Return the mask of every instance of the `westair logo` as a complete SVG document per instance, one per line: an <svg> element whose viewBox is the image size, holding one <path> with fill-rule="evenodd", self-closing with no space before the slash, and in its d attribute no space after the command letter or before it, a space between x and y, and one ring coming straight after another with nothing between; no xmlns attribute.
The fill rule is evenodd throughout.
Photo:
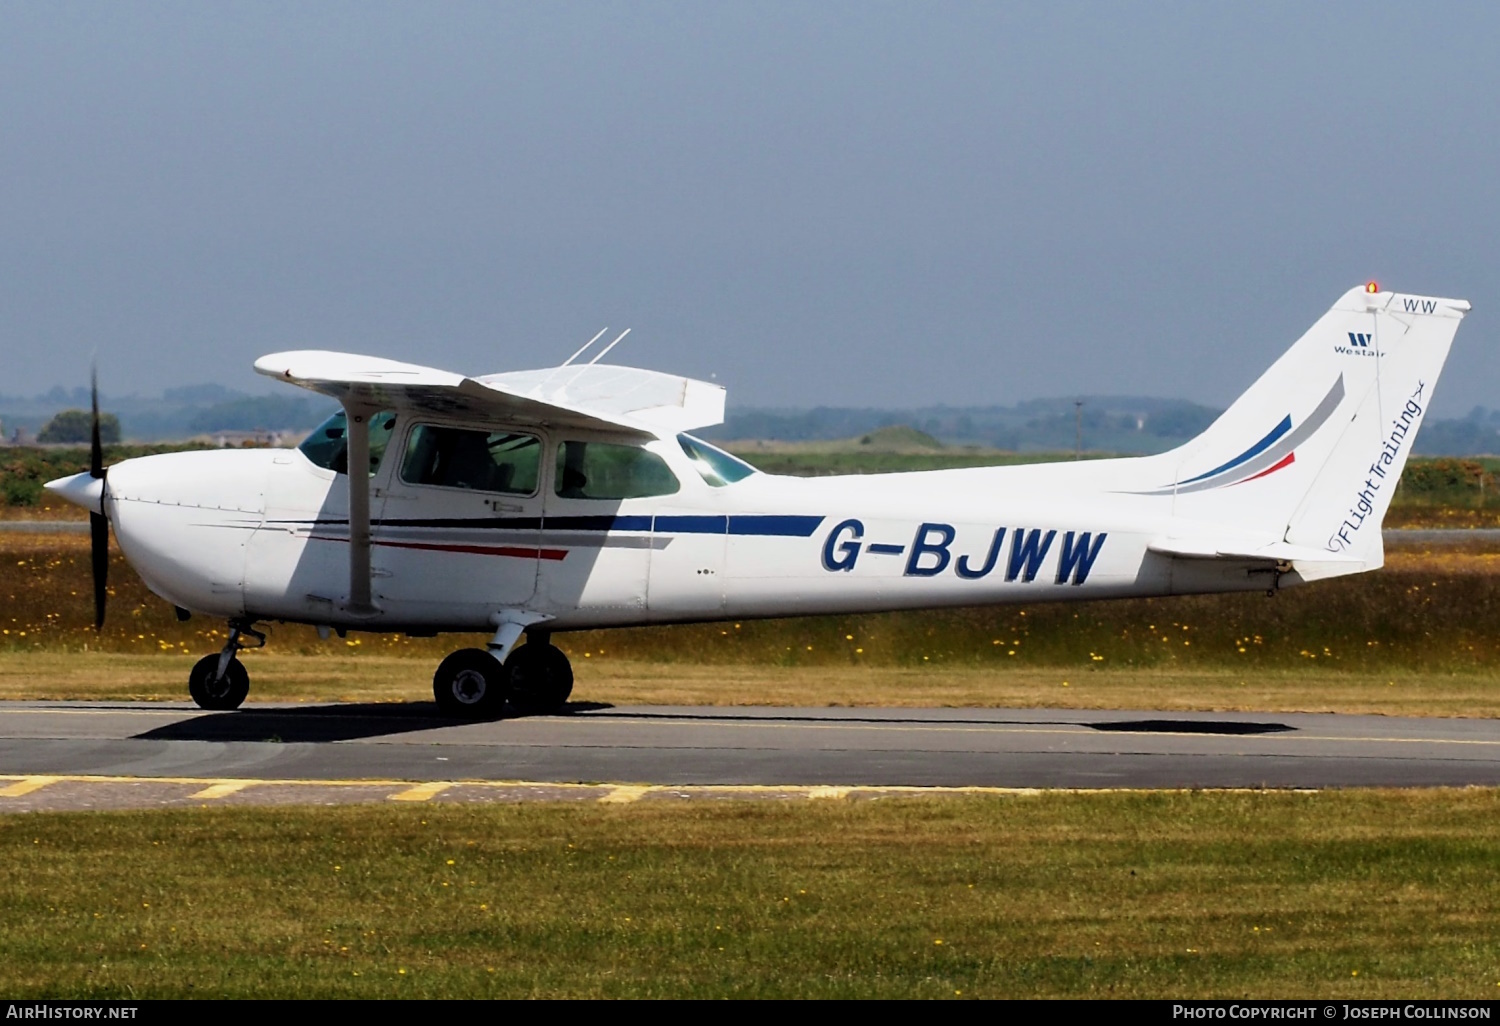
<svg viewBox="0 0 1500 1026"><path fill-rule="evenodd" d="M1376 339L1374 333L1365 333L1347 332L1348 344L1336 344L1333 349L1337 354L1363 357L1380 355L1375 345Z"/></svg>

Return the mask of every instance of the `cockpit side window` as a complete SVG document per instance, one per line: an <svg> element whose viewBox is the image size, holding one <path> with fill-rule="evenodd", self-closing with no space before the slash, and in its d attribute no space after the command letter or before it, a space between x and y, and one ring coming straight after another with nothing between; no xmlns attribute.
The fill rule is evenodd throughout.
<svg viewBox="0 0 1500 1026"><path fill-rule="evenodd" d="M680 488L679 481L661 457L641 447L591 441L565 441L559 448L556 463L555 492L561 498L604 499L618 500L675 494Z"/></svg>
<svg viewBox="0 0 1500 1026"><path fill-rule="evenodd" d="M312 431L298 448L315 465L343 475L348 471L346 412L341 409ZM379 469L396 424L396 415L390 411L382 411L369 418L369 452L370 456L369 475L373 476Z"/></svg>
<svg viewBox="0 0 1500 1026"><path fill-rule="evenodd" d="M677 435L680 445L706 483L716 488L741 480L757 472L755 467L687 433Z"/></svg>
<svg viewBox="0 0 1500 1026"><path fill-rule="evenodd" d="M536 491L541 463L541 442L537 437L503 430L490 432L419 424L409 437L401 470L402 479L408 483L531 496Z"/></svg>

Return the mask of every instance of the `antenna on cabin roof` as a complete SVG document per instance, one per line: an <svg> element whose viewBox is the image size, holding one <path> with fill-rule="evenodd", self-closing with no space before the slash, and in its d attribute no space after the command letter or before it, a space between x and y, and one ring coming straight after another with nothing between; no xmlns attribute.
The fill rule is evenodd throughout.
<svg viewBox="0 0 1500 1026"><path fill-rule="evenodd" d="M626 336L633 330L628 328L601 351L592 359L587 364L591 366L595 364Z"/></svg>
<svg viewBox="0 0 1500 1026"><path fill-rule="evenodd" d="M560 365L564 367L569 365L603 336L608 330L607 326L587 342L587 343Z"/></svg>

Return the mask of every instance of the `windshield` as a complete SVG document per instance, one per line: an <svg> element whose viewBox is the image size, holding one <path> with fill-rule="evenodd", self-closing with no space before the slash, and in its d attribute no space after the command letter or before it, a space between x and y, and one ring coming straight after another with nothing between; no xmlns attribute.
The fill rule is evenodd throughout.
<svg viewBox="0 0 1500 1026"><path fill-rule="evenodd" d="M743 479L757 472L753 466L699 439L684 433L677 436L683 450L693 462L695 468L703 479L711 486L720 487Z"/></svg>
<svg viewBox="0 0 1500 1026"><path fill-rule="evenodd" d="M347 424L345 412L341 409L312 431L297 448L315 465L342 474L347 473ZM371 416L369 428L369 473L372 477L379 468L396 423L395 413L383 411Z"/></svg>

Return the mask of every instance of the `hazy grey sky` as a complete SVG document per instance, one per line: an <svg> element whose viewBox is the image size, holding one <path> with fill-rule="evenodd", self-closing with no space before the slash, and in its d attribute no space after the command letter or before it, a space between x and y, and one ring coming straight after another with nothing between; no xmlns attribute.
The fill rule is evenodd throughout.
<svg viewBox="0 0 1500 1026"><path fill-rule="evenodd" d="M83 383L95 349L107 391L148 393L200 380L257 388L248 365L264 351L308 347L364 351L476 373L556 363L605 325L635 330L615 354L624 362L718 379L738 405L977 404L1081 393L1144 393L1226 404L1346 289L1365 280L1475 301L1438 394L1442 416L1500 402L1496 280L1500 264L1500 6L1344 4L552 3L257 3L0 3L0 393Z"/></svg>

